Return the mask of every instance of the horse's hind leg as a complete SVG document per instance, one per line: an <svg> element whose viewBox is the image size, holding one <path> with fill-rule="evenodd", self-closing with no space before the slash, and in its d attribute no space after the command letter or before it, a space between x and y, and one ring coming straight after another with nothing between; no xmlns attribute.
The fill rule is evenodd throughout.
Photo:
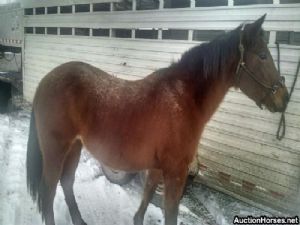
<svg viewBox="0 0 300 225"><path fill-rule="evenodd" d="M69 152L65 160L63 170L60 181L64 192L66 202L68 206L72 221L74 225L86 225L86 224L83 220L77 205L74 194L73 187L74 182L75 178L75 173L79 162L82 145L80 141L81 140L76 140L69 150Z"/></svg>
<svg viewBox="0 0 300 225"><path fill-rule="evenodd" d="M153 170L149 170L146 180L144 190L143 198L140 206L137 212L134 217L134 225L141 225L143 224L144 216L145 213L149 203L152 198L155 191L159 182L160 182L162 178L162 174L160 170L154 169Z"/></svg>
<svg viewBox="0 0 300 225"><path fill-rule="evenodd" d="M48 136L48 139L41 145L43 150L43 174L39 189L39 200L38 198L39 209L41 210L43 218L45 221L46 225L55 225L54 219L53 204L54 199L58 182L60 178L61 171L63 166L63 163L68 145L64 144L56 139Z"/></svg>

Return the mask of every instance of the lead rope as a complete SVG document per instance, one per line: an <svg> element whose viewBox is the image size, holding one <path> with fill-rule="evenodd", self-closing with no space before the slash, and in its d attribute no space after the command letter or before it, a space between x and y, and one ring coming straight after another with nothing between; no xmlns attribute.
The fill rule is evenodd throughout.
<svg viewBox="0 0 300 225"><path fill-rule="evenodd" d="M277 130L276 137L278 140L282 140L285 136L286 127L285 112L286 109L282 112L281 117L279 123L279 125ZM297 80L299 72L300 66L300 59L299 59L297 67L296 72L293 83L291 87L291 89L289 93L288 102L290 101L292 93L293 93ZM279 74L281 74L280 65L280 51L279 44L280 43L276 42L277 48L278 57L277 58L277 62L278 70Z"/></svg>

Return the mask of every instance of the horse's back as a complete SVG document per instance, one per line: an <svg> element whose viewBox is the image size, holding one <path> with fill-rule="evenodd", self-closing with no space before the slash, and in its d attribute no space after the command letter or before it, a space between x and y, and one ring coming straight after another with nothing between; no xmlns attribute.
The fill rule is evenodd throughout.
<svg viewBox="0 0 300 225"><path fill-rule="evenodd" d="M132 120L132 117L140 115L145 109L148 98L152 98L146 88L156 88L147 81L137 82L120 79L109 74L91 65L81 62L68 62L55 68L44 77L40 83L36 92L34 103L34 110L37 115L36 119L42 121L45 130L56 129L61 132L63 128L67 130L73 129L76 134L93 133L98 134L98 129L101 124L103 129L110 130L119 129L121 124L124 123L124 118ZM118 127L113 121L119 121Z"/></svg>
<svg viewBox="0 0 300 225"><path fill-rule="evenodd" d="M34 99L33 108L38 123L42 130L56 130L63 132L66 130L79 129L79 124L82 120L83 114L87 114L91 109L91 102L96 100L94 99L99 97L99 92L105 93L109 86L108 84L114 83L115 84L122 83L122 81L91 65L81 62L68 62L55 68L42 79L38 87ZM98 101L102 101L99 98Z"/></svg>

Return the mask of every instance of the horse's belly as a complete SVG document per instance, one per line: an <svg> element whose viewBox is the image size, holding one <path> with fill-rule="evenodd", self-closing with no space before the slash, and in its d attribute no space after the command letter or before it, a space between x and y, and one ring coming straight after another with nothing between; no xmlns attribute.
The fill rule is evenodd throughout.
<svg viewBox="0 0 300 225"><path fill-rule="evenodd" d="M151 146L142 145L135 145L127 146L125 145L112 143L108 144L102 143L99 141L95 142L85 143L84 144L86 148L97 160L106 165L114 169L128 171L136 171L148 169L156 167L155 148L151 148Z"/></svg>

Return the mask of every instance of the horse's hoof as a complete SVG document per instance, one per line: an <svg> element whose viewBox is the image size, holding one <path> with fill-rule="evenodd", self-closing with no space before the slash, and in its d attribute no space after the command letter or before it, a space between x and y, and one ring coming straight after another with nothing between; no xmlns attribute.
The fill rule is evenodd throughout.
<svg viewBox="0 0 300 225"><path fill-rule="evenodd" d="M140 216L136 214L136 216L135 214L133 221L134 219L134 225L143 225L143 218L140 217L142 216Z"/></svg>
<svg viewBox="0 0 300 225"><path fill-rule="evenodd" d="M87 225L87 223L86 222L82 220L81 222L74 224L77 225Z"/></svg>

